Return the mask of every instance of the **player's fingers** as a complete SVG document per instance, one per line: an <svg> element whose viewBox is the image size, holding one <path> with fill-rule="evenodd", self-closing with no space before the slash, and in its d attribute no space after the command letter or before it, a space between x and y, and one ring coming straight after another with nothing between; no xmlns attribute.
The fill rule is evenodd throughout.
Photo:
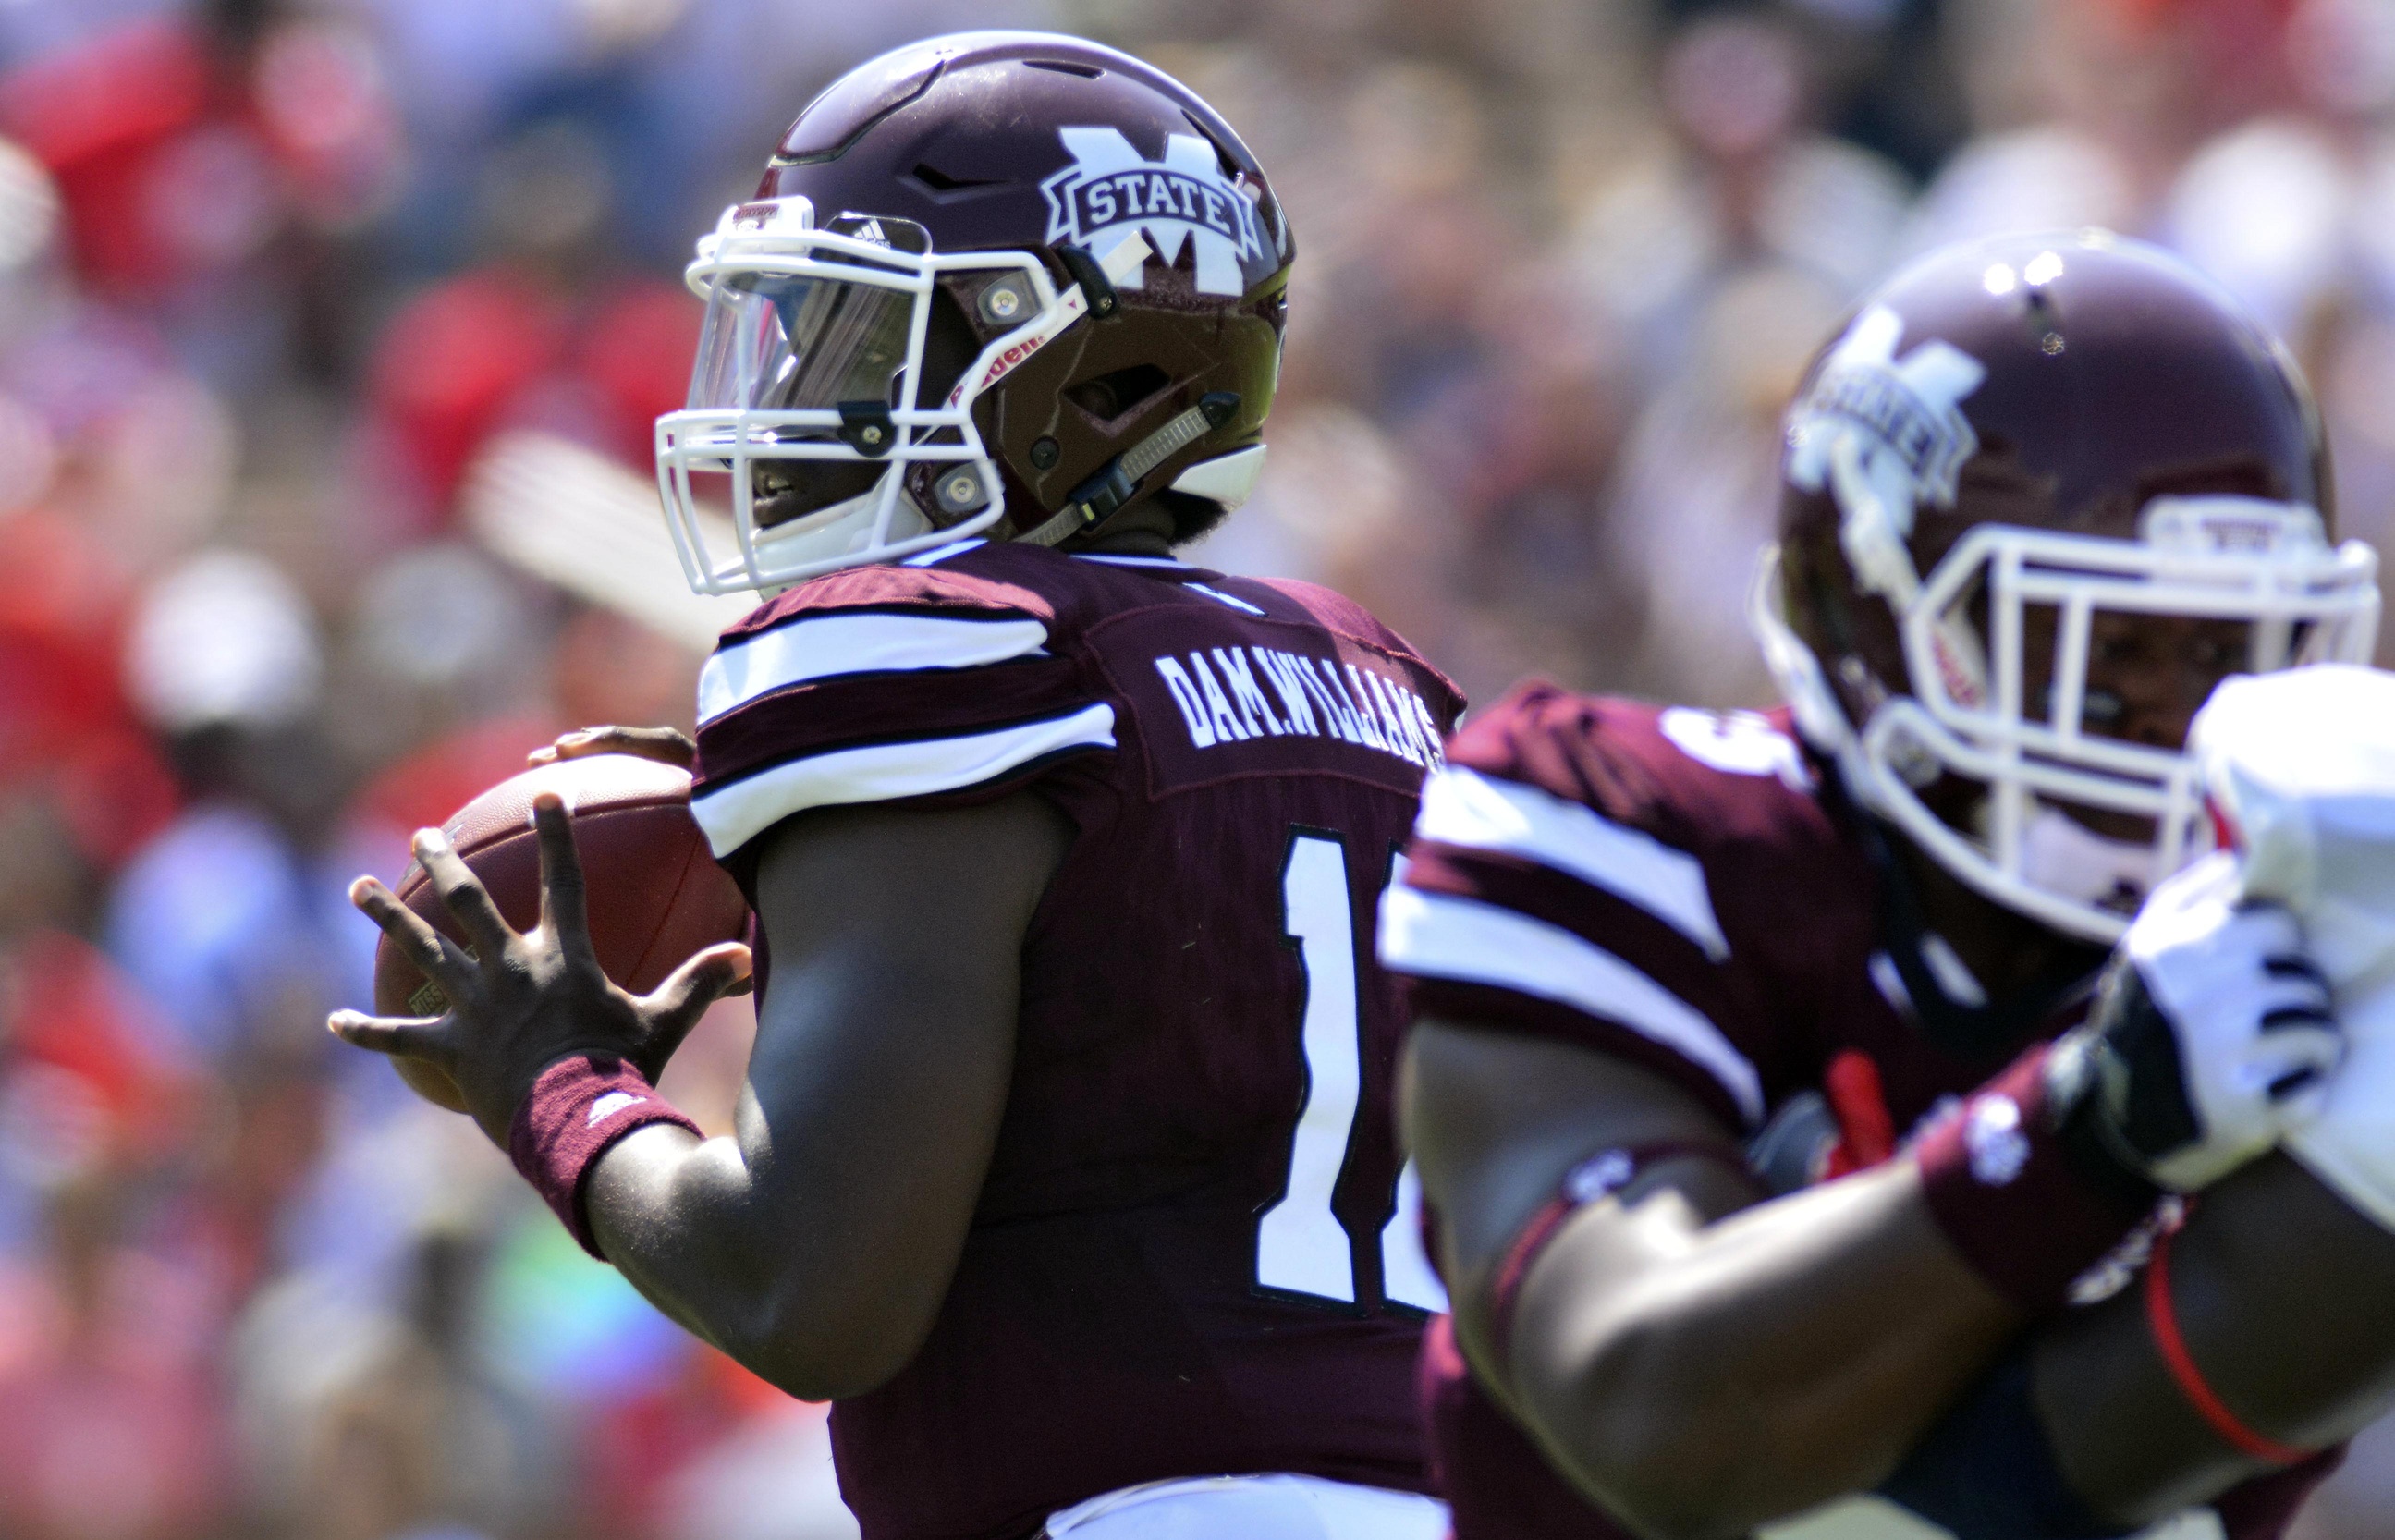
<svg viewBox="0 0 2395 1540"><path fill-rule="evenodd" d="M480 956L487 962L496 960L514 934L483 886L438 828L419 829L411 844L417 861L423 866L441 898Z"/></svg>
<svg viewBox="0 0 2395 1540"><path fill-rule="evenodd" d="M689 737L671 727L641 728L608 725L581 728L560 736L550 746L536 750L527 758L535 765L598 754L623 753L654 760L688 769L695 761L695 748Z"/></svg>
<svg viewBox="0 0 2395 1540"><path fill-rule="evenodd" d="M437 1064L444 1063L447 1048L443 1018L416 1019L372 1017L352 1010L335 1011L327 1020L328 1030L351 1045L388 1055L419 1057Z"/></svg>
<svg viewBox="0 0 2395 1540"><path fill-rule="evenodd" d="M668 1056L714 1002L752 978L754 963L749 949L740 942L723 942L706 949L688 959L642 1002L656 1038L655 1046Z"/></svg>
<svg viewBox="0 0 2395 1540"><path fill-rule="evenodd" d="M537 766L575 758L610 751L604 741L611 729L596 727L579 729L561 735L549 745L534 750L527 757L528 765Z"/></svg>
<svg viewBox="0 0 2395 1540"><path fill-rule="evenodd" d="M352 904L377 924L404 956L455 996L459 987L472 978L473 961L396 898L390 889L375 877L364 876L352 883L348 894Z"/></svg>
<svg viewBox="0 0 2395 1540"><path fill-rule="evenodd" d="M571 814L557 792L545 790L535 795L532 816L538 845L541 888L541 924L554 936L562 950L575 957L594 957L588 926L586 881L574 835Z"/></svg>

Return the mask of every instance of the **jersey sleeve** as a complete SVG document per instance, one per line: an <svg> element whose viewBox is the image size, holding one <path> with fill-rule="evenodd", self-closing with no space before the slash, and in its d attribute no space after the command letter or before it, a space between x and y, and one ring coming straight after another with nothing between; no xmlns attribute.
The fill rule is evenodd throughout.
<svg viewBox="0 0 2395 1540"><path fill-rule="evenodd" d="M982 801L1025 784L1063 760L1116 750L1116 710L1058 644L1056 612L1041 595L1022 586L949 572L896 565L851 569L791 590L729 631L701 672L693 811L719 860L729 861L757 836L789 816L821 806L881 803L937 805Z"/></svg>
<svg viewBox="0 0 2395 1540"><path fill-rule="evenodd" d="M1651 725L1654 708L1596 701L1531 685L1498 702L1449 742L1448 765L1428 777L1403 880L1383 904L1380 943L1383 963L1405 977L1415 1013L1569 1042L1632 1059L1682 1086L1734 1128L1753 1130L1766 1110L1766 1069L1780 1029L1749 960L1737 954L1716 907L1713 878L1689 834L1703 819L1679 784L1702 778L1701 765L1682 771Z"/></svg>

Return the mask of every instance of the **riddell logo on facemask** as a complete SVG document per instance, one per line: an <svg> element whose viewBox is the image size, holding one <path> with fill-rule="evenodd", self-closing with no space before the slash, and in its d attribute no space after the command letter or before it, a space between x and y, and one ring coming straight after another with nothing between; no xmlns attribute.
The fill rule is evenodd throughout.
<svg viewBox="0 0 2395 1540"><path fill-rule="evenodd" d="M1007 373L1051 339L1043 334L1016 344L1009 348L993 360L976 383L976 391L984 389ZM952 395L951 404L957 399Z"/></svg>
<svg viewBox="0 0 2395 1540"><path fill-rule="evenodd" d="M1040 185L1051 209L1046 241L1097 247L1099 232L1129 226L1145 233L1161 261L1174 264L1186 243L1196 243L1195 287L1205 294L1237 295L1246 291L1243 262L1264 258L1265 248L1254 206L1223 173L1216 149L1202 137L1169 135L1162 162L1150 162L1113 127L1065 127L1058 131L1075 164L1048 177ZM1118 286L1140 288L1141 275L1134 273Z"/></svg>

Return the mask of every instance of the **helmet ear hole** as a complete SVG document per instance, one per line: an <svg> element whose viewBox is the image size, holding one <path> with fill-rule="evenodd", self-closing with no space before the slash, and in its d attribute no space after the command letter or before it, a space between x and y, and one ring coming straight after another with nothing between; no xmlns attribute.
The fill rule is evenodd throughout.
<svg viewBox="0 0 2395 1540"><path fill-rule="evenodd" d="M1145 363L1113 370L1065 387L1061 395L1089 417L1101 431L1112 432L1123 418L1135 415L1171 385L1171 376L1154 364Z"/></svg>

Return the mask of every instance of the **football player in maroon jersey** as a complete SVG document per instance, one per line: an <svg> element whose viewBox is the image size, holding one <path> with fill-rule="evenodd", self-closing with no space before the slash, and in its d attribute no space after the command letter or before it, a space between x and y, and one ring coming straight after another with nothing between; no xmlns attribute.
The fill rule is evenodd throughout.
<svg viewBox="0 0 2395 1540"><path fill-rule="evenodd" d="M2395 1239L2369 1216L2395 1211L2348 1174L2383 1161L2289 1161L2278 1138L2385 1138L2317 1119L2343 1055L2328 992L2288 910L2237 902L2232 854L2189 861L2207 843L2188 724L2223 675L2369 656L2378 604L2370 552L2332 543L2326 452L2311 401L2284 351L2207 282L2156 249L2094 232L1944 249L1890 279L1814 363L1788 420L1781 545L1757 586L1757 630L1793 710L1724 715L1521 686L1461 731L1428 786L1405 883L1383 905L1382 953L1413 990L1404 1106L1455 1314L1433 1325L1423 1386L1458 1537L1730 1536L1835 1499L1894 1504L1966 1540L2104 1536L2208 1504L2232 1537L2276 1535L2345 1437L2395 1399Z"/></svg>
<svg viewBox="0 0 2395 1540"><path fill-rule="evenodd" d="M1391 1128L1398 1002L1372 953L1371 916L1460 701L1448 681L1360 608L1311 584L1226 578L1171 554L1239 502L1254 477L1277 372L1292 236L1267 179L1230 126L1185 87L1130 57L1062 36L974 33L906 47L836 82L790 127L754 200L728 210L689 272L708 308L689 408L658 424L659 482L693 586L770 596L727 634L701 676L693 811L757 910L760 1027L735 1137L702 1142L651 1087L696 1011L751 964L737 946L709 950L646 1001L613 989L589 959L566 814L539 808L550 920L518 936L434 832L417 848L481 959L443 944L371 882L358 898L458 1002L440 1022L336 1021L351 1042L437 1060L576 1235L690 1329L794 1395L830 1400L840 1482L867 1537L1438 1536L1410 1384L1424 1318L1440 1306ZM693 752L670 732L575 734L551 751ZM731 494L728 535L698 505L710 475Z"/></svg>

